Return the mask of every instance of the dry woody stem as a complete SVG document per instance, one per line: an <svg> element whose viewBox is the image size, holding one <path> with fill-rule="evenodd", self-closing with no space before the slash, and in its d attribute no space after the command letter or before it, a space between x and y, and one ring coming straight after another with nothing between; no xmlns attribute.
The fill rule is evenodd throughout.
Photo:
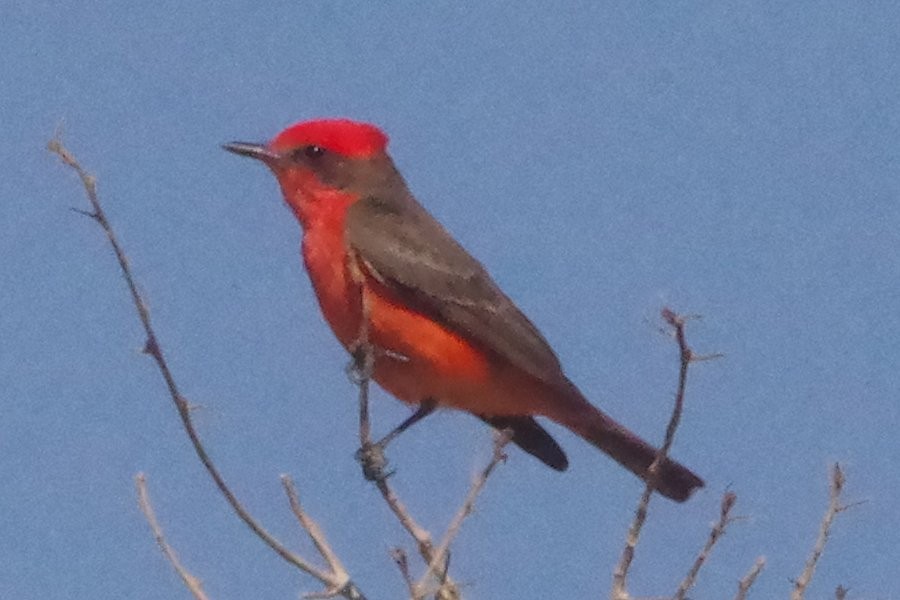
<svg viewBox="0 0 900 600"><path fill-rule="evenodd" d="M674 600L685 600L688 591L694 586L700 570L707 560L713 548L726 531L729 524L735 520L730 515L738 497L732 492L726 492L723 496L720 508L720 518L712 528L706 543L696 558L690 570L681 583L673 596Z"/></svg>
<svg viewBox="0 0 900 600"><path fill-rule="evenodd" d="M135 477L135 484L137 489L139 505L153 533L155 539L165 557L174 568L184 584L196 600L209 600L203 589L201 581L187 570L181 563L175 551L167 542L150 500L145 475L139 472Z"/></svg>
<svg viewBox="0 0 900 600"><path fill-rule="evenodd" d="M751 568L744 577L739 580L738 585L738 590L735 596L735 600L746 600L748 594L750 589L763 569L766 563L765 557L759 557Z"/></svg>
<svg viewBox="0 0 900 600"><path fill-rule="evenodd" d="M622 554L613 574L613 582L610 596L611 600L629 600L630 596L627 590L627 578L641 531L647 519L649 503L657 482L659 467L665 460L674 440L674 436L682 415L688 371L691 362L696 359L687 343L684 329L686 319L665 307L661 313L663 320L671 327L679 348L680 366L678 383L673 410L666 431L664 441L648 471L645 488L639 500L635 515L628 532Z"/></svg>
<svg viewBox="0 0 900 600"><path fill-rule="evenodd" d="M289 475L282 475L281 479L283 487L287 496L291 510L319 553L329 566L330 573L320 572L321 577L317 577L321 581L323 577L335 581L329 593L333 593L345 587L350 581L349 574L336 554L331 547L317 522L310 517L301 504L298 493L292 479Z"/></svg>
<svg viewBox="0 0 900 600"><path fill-rule="evenodd" d="M237 499L212 461L201 441L192 421L190 404L180 392L153 327L147 305L139 290L125 253L100 203L94 176L88 173L57 138L48 142L48 150L59 156L63 163L74 170L80 178L91 207L91 212L79 211L97 222L103 230L114 252L146 336L144 351L153 358L163 378L186 432L199 459L228 503L240 519L271 549L290 564L317 579L326 586L326 593L330 596L339 595L352 600L365 600L361 591L343 574L328 573L316 567L288 549L262 526Z"/></svg>
<svg viewBox="0 0 900 600"><path fill-rule="evenodd" d="M413 597L424 597L426 588L432 576L437 575L440 583L439 596L442 588L448 587L448 579L446 573L450 546L458 534L465 519L473 512L476 500L484 489L488 479L498 464L505 460L504 447L511 441L511 432L504 431L496 433L492 457L488 464L482 469L473 482L462 504L450 523L441 542L431 558L427 569L413 589L416 593Z"/></svg>
<svg viewBox="0 0 900 600"><path fill-rule="evenodd" d="M439 600L456 600L461 596L457 585L447 573L451 544L458 534L465 519L472 513L476 501L497 465L505 459L503 449L511 438L509 432L498 433L495 439L492 458L474 480L462 504L452 519L439 545L435 548L430 533L416 521L388 481L390 475L380 471L387 465L384 457L380 455L373 458L369 451L378 445L372 443L369 404L369 387L376 349L368 342L368 310L365 293L362 293L362 320L355 351L349 368L353 379L359 387L359 433L364 472L371 470L371 465L366 465L364 461L371 460L377 461L376 473L368 472L366 476L372 480L388 507L415 542L420 556L426 565L426 572L415 582L410 573L407 554L399 549L393 549L392 555L409 590L410 598L419 600L430 595ZM436 579L436 589L430 584ZM376 448L379 453L383 450Z"/></svg>
<svg viewBox="0 0 900 600"><path fill-rule="evenodd" d="M371 478L386 504L401 525L415 541L419 553L425 564L431 565L435 558L433 543L430 533L417 522L388 481L388 476L383 475ZM372 447L369 405L369 387L374 349L368 344L366 321L364 317L360 339L363 340L353 358L354 364L351 368L356 372L359 389L359 436L362 450ZM460 597L458 589L449 576L446 574L437 597L441 600L454 600ZM406 561L399 565L404 579L410 578ZM410 588L410 598L416 598L417 588L414 583ZM363 315L367 314L364 307Z"/></svg>
<svg viewBox="0 0 900 600"><path fill-rule="evenodd" d="M791 600L803 600L807 588L812 579L818 562L823 552L828 540L832 526L837 514L850 507L841 503L841 496L845 481L845 476L839 464L835 463L831 468L829 503L821 522L818 536L811 553L801 574L794 582L794 587L791 594Z"/></svg>

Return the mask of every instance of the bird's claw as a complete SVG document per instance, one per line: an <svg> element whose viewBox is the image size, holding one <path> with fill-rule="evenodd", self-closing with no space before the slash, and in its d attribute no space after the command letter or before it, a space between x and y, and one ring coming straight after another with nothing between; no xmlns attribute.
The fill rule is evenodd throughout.
<svg viewBox="0 0 900 600"><path fill-rule="evenodd" d="M387 471L388 462L384 452L384 447L380 444L366 443L355 454L357 461L361 464L364 476L368 481L381 482L393 475L394 471Z"/></svg>

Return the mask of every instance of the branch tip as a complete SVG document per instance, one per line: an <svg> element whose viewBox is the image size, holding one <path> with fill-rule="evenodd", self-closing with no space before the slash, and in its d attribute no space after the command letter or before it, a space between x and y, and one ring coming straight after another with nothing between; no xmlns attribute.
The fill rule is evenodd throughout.
<svg viewBox="0 0 900 600"><path fill-rule="evenodd" d="M223 496L236 514L266 545L283 559L302 571L318 579L330 590L338 590L341 595L353 600L364 600L364 596L348 578L343 580L324 574L302 558L289 550L251 515L230 489L207 452L192 421L190 405L180 392L171 369L164 356L153 327L147 305L137 283L124 250L102 207L96 188L96 178L85 170L71 153L63 145L58 132L47 144L47 149L58 156L62 162L77 173L92 211L86 214L94 219L103 230L115 256L129 291L133 306L143 327L146 338L144 349L154 360L180 417L183 427L191 442L197 456ZM135 480L145 513L152 526L156 523L146 490L146 478L140 473Z"/></svg>
<svg viewBox="0 0 900 600"><path fill-rule="evenodd" d="M801 574L794 582L794 587L791 594L791 600L802 600L814 574L818 562L828 541L833 523L837 515L847 509L849 505L844 505L841 500L841 496L846 480L845 475L839 463L834 463L831 468L830 475L829 503L821 522L817 538L809 557Z"/></svg>
<svg viewBox="0 0 900 600"><path fill-rule="evenodd" d="M659 474L659 466L666 460L682 415L689 367L693 360L693 353L687 342L685 332L685 321L699 317L680 315L668 307L664 307L660 313L663 320L671 327L679 349L680 365L677 389L670 419L667 426L663 442L645 475L645 488L638 502L634 518L627 533L626 540L620 559L613 573L613 582L611 594L612 600L626 600L630 597L627 590L627 578L641 531L647 518L650 499L657 485Z"/></svg>
<svg viewBox="0 0 900 600"><path fill-rule="evenodd" d="M731 516L731 512L737 502L737 496L733 491L728 491L723 494L720 506L720 513L718 522L712 527L705 545L698 554L692 566L678 588L672 599L677 600L684 600L687 596L688 591L695 585L697 577L701 569L708 559L715 545L726 532L727 528L734 520Z"/></svg>
<svg viewBox="0 0 900 600"><path fill-rule="evenodd" d="M166 540L151 503L148 490L146 477L144 473L138 472L134 478L138 496L139 506L146 520L150 527L156 541L166 559L173 567L186 587L196 600L208 600L202 586L202 582L182 565L175 551Z"/></svg>
<svg viewBox="0 0 900 600"><path fill-rule="evenodd" d="M738 583L738 590L734 600L746 600L749 590L752 586L763 569L765 567L766 561L765 557L759 556L752 567Z"/></svg>

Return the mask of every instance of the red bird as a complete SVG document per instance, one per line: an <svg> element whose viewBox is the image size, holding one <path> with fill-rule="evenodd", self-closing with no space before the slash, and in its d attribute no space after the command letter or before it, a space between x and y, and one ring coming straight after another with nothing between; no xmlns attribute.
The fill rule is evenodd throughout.
<svg viewBox="0 0 900 600"><path fill-rule="evenodd" d="M360 332L365 331L375 351L372 379L400 400L421 407L417 414L424 415L436 406L468 411L496 428L512 430L512 442L560 472L568 467L566 455L534 417L542 416L563 425L643 479L657 450L588 402L563 372L560 362L540 332L495 283L487 272L414 198L386 150L388 137L373 125L341 119L303 121L286 129L267 144L234 142L223 146L229 151L260 160L276 175L286 202L303 226L302 256L324 316L342 345L351 352L360 345ZM704 481L678 462L666 460L661 466L657 490L671 499L684 502Z"/></svg>

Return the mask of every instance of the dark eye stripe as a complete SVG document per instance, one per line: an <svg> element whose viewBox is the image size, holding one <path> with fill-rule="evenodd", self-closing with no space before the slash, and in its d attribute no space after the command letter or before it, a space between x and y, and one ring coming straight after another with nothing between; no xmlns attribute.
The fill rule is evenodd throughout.
<svg viewBox="0 0 900 600"><path fill-rule="evenodd" d="M311 160L316 160L328 153L324 147L317 145L308 145L306 146L302 146L292 151L290 155L294 161L305 162Z"/></svg>

